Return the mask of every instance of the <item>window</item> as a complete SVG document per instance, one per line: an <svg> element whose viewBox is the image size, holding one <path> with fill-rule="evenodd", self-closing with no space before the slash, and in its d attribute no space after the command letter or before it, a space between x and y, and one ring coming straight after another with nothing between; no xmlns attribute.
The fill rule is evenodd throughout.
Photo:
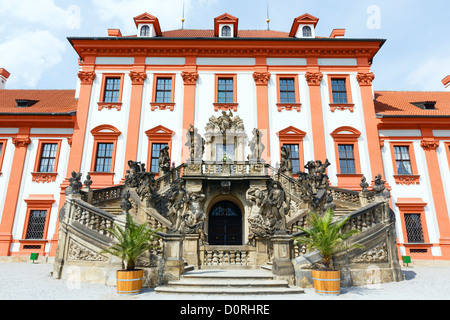
<svg viewBox="0 0 450 320"><path fill-rule="evenodd" d="M234 161L235 155L235 145L233 144L216 144L216 161Z"/></svg>
<svg viewBox="0 0 450 320"><path fill-rule="evenodd" d="M409 243L424 243L424 236L422 224L421 219L421 215L417 213L405 213L404 215L406 231L408 242Z"/></svg>
<svg viewBox="0 0 450 320"><path fill-rule="evenodd" d="M119 102L119 98L121 86L120 87L121 82L121 78L106 78L105 89L104 91L103 102Z"/></svg>
<svg viewBox="0 0 450 320"><path fill-rule="evenodd" d="M346 80L344 79L331 79L332 93L332 99L333 103L346 103L348 102L347 97L346 84Z"/></svg>
<svg viewBox="0 0 450 320"><path fill-rule="evenodd" d="M0 140L0 173L1 175L2 166L5 153L6 149L6 145L7 141L6 139L4 140Z"/></svg>
<svg viewBox="0 0 450 320"><path fill-rule="evenodd" d="M300 170L300 164L299 149L299 145L297 144L284 144L283 146L290 150L290 157L292 168L292 173L297 174Z"/></svg>
<svg viewBox="0 0 450 320"><path fill-rule="evenodd" d="M149 26L145 25L144 27L143 25L140 31L140 36L150 36L150 30Z"/></svg>
<svg viewBox="0 0 450 320"><path fill-rule="evenodd" d="M396 162L397 174L402 175L411 175L412 173L411 161L409 153L409 147L407 146L394 146L395 162Z"/></svg>
<svg viewBox="0 0 450 320"><path fill-rule="evenodd" d="M111 172L111 168L113 152L113 143L98 143L97 146L97 154L96 158L95 171L98 172Z"/></svg>
<svg viewBox="0 0 450 320"><path fill-rule="evenodd" d="M218 81L218 89L217 94L218 92L218 98L217 102L220 103L233 103L234 96L233 87L233 78L219 78Z"/></svg>
<svg viewBox="0 0 450 320"><path fill-rule="evenodd" d="M355 161L353 149L353 145L343 145L339 144L338 147L339 158L340 172L342 174L352 174L356 173L355 166Z"/></svg>
<svg viewBox="0 0 450 320"><path fill-rule="evenodd" d="M172 102L172 78L157 78L156 91L156 97L155 102L160 103Z"/></svg>
<svg viewBox="0 0 450 320"><path fill-rule="evenodd" d="M55 164L55 162L57 154L58 144L54 143L44 143L42 147L41 155L40 157L39 172L54 172Z"/></svg>
<svg viewBox="0 0 450 320"><path fill-rule="evenodd" d="M154 143L152 144L151 159L151 172L158 173L159 171L159 158L161 150L169 144L165 143Z"/></svg>
<svg viewBox="0 0 450 320"><path fill-rule="evenodd" d="M46 225L46 219L47 211L45 210L31 210L29 215L28 228L27 226L26 238L24 239L43 239L45 227Z"/></svg>
<svg viewBox="0 0 450 320"><path fill-rule="evenodd" d="M223 26L222 29L222 37L231 37L231 28L228 26Z"/></svg>
<svg viewBox="0 0 450 320"><path fill-rule="evenodd" d="M150 103L151 111L160 110L167 110L173 111L175 106L175 99L174 95L175 87L175 74L154 74L153 79L153 85L152 102Z"/></svg>
<svg viewBox="0 0 450 320"><path fill-rule="evenodd" d="M312 35L311 28L308 26L304 26L302 30L303 32L303 37L311 37Z"/></svg>
<svg viewBox="0 0 450 320"><path fill-rule="evenodd" d="M293 78L283 79L282 77L279 81L280 89L280 103L296 103L296 99L295 82Z"/></svg>

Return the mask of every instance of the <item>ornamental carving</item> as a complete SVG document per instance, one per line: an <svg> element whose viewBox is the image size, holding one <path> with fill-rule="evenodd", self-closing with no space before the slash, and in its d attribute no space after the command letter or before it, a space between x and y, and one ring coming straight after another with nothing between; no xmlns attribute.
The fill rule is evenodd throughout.
<svg viewBox="0 0 450 320"><path fill-rule="evenodd" d="M271 76L272 75L268 72L254 72L253 75L253 77L255 81L256 85L267 85L268 82Z"/></svg>
<svg viewBox="0 0 450 320"><path fill-rule="evenodd" d="M358 73L356 77L358 82L360 86L370 86L375 77L373 73L371 72L367 73Z"/></svg>
<svg viewBox="0 0 450 320"><path fill-rule="evenodd" d="M347 104L330 104L330 108L331 112L335 112L335 110L341 110L339 111L349 110L352 114L354 111L354 104L350 104L346 103Z"/></svg>
<svg viewBox="0 0 450 320"><path fill-rule="evenodd" d="M197 72L187 72L183 71L181 74L182 77L185 85L195 85L197 80L199 76Z"/></svg>
<svg viewBox="0 0 450 320"><path fill-rule="evenodd" d="M425 150L436 150L439 145L439 141L431 140L422 140L421 143L421 147Z"/></svg>
<svg viewBox="0 0 450 320"><path fill-rule="evenodd" d="M12 138L12 143L17 147L15 148L26 147L31 143L31 139L29 138Z"/></svg>
<svg viewBox="0 0 450 320"><path fill-rule="evenodd" d="M71 241L69 245L68 256L68 260L75 261L81 260L82 261L107 261L106 257L99 254L94 251L83 246L73 241Z"/></svg>
<svg viewBox="0 0 450 320"><path fill-rule="evenodd" d="M78 74L79 79L81 80L81 84L86 85L92 85L93 82L96 76L95 72L90 72L80 71Z"/></svg>
<svg viewBox="0 0 450 320"><path fill-rule="evenodd" d="M323 73L321 72L307 72L305 75L306 80L308 84L308 86L319 86L323 77Z"/></svg>
<svg viewBox="0 0 450 320"><path fill-rule="evenodd" d="M353 263L366 263L383 262L387 262L388 260L387 246L385 242L378 245L372 249L355 258L350 261Z"/></svg>
<svg viewBox="0 0 450 320"><path fill-rule="evenodd" d="M52 182L56 180L57 173L43 173L33 172L32 175L32 180L33 182L42 183L48 183Z"/></svg>
<svg viewBox="0 0 450 320"><path fill-rule="evenodd" d="M101 111L102 109L106 109L110 110L115 109L118 111L120 111L122 107L122 103L120 102L113 102L115 103L107 102L99 102L98 105L98 111Z"/></svg>
<svg viewBox="0 0 450 320"><path fill-rule="evenodd" d="M129 74L130 77L132 81L133 86L134 85L143 85L144 82L147 77L147 74L144 72L139 72L131 71Z"/></svg>

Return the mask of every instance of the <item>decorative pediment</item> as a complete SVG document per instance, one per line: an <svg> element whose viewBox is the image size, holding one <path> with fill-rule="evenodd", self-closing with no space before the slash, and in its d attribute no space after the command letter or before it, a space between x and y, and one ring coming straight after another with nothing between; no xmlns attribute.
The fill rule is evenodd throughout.
<svg viewBox="0 0 450 320"><path fill-rule="evenodd" d="M145 133L149 138L154 137L166 137L170 139L175 135L175 132L161 125L158 126L153 128L146 131L145 132Z"/></svg>
<svg viewBox="0 0 450 320"><path fill-rule="evenodd" d="M303 131L292 126L290 126L278 132L277 134L279 137L282 136L286 137L291 136L297 138L303 138L306 134L307 133Z"/></svg>
<svg viewBox="0 0 450 320"><path fill-rule="evenodd" d="M302 15L294 19L294 20L289 36L291 37L295 37L296 35L300 25L311 25L315 28L319 20L318 18L311 15L307 13L306 13Z"/></svg>
<svg viewBox="0 0 450 320"><path fill-rule="evenodd" d="M237 37L238 25L238 18L235 17L227 13L224 13L214 19L214 35L219 38L221 27L221 25L231 25L233 26L232 30L234 38L235 37Z"/></svg>
<svg viewBox="0 0 450 320"><path fill-rule="evenodd" d="M121 135L121 132L116 128L114 126L108 125L104 124L106 125L102 125L98 126L91 130L91 134L94 136L115 136L117 137Z"/></svg>

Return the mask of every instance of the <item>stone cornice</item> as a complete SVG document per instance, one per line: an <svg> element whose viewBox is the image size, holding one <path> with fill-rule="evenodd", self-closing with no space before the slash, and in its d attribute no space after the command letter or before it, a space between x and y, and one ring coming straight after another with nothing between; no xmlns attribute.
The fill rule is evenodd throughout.
<svg viewBox="0 0 450 320"><path fill-rule="evenodd" d="M195 85L197 80L199 76L200 75L196 72L189 72L183 71L181 75L183 79L185 85Z"/></svg>
<svg viewBox="0 0 450 320"><path fill-rule="evenodd" d="M78 74L79 79L81 80L81 84L84 85L92 85L93 82L96 76L95 72L90 72L80 71Z"/></svg>
<svg viewBox="0 0 450 320"><path fill-rule="evenodd" d="M308 84L308 86L320 86L321 81L323 77L323 73L321 72L307 72L305 75L306 80Z"/></svg>
<svg viewBox="0 0 450 320"><path fill-rule="evenodd" d="M271 74L268 72L254 72L253 75L256 85L267 85L269 80L270 80Z"/></svg>
<svg viewBox="0 0 450 320"><path fill-rule="evenodd" d="M31 143L31 139L27 137L25 138L12 138L12 143L17 147L15 148L26 147Z"/></svg>
<svg viewBox="0 0 450 320"><path fill-rule="evenodd" d="M356 77L358 82L360 86L368 86L372 85L372 81L373 81L375 77L373 73L371 72L367 72L369 73L358 73Z"/></svg>
<svg viewBox="0 0 450 320"><path fill-rule="evenodd" d="M133 85L143 85L144 82L147 77L147 73L145 72L139 72L131 71L129 74L130 77Z"/></svg>

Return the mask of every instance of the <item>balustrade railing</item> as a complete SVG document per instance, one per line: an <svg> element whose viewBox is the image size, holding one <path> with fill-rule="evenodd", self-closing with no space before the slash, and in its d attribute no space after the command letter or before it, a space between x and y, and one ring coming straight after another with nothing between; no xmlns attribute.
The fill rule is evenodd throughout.
<svg viewBox="0 0 450 320"><path fill-rule="evenodd" d="M251 255L255 248L245 246L241 248L235 247L218 248L215 246L210 246L206 245L201 247L200 252L203 252L203 256L202 263L203 266L249 266L253 264L251 260Z"/></svg>

